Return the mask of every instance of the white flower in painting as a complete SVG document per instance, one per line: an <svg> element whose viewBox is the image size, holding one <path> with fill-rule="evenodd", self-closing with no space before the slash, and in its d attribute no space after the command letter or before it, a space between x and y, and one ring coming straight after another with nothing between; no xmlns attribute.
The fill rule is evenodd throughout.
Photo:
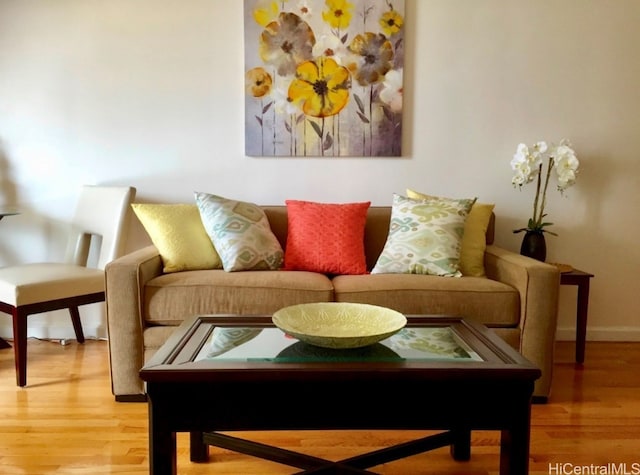
<svg viewBox="0 0 640 475"><path fill-rule="evenodd" d="M274 101L274 105L277 112L281 114L291 115L297 113L298 109L289 99L288 94L288 90L278 87L272 89L271 95Z"/></svg>
<svg viewBox="0 0 640 475"><path fill-rule="evenodd" d="M383 83L383 87L380 93L380 98L384 103L388 105L391 111L396 112L402 111L403 103L403 69L391 70L386 73Z"/></svg>
<svg viewBox="0 0 640 475"><path fill-rule="evenodd" d="M353 56L346 46L342 43L338 37L332 34L327 34L318 37L314 46L313 45L312 53L314 57L329 57L335 60L339 65L344 66L346 65L345 60L347 60Z"/></svg>
<svg viewBox="0 0 640 475"><path fill-rule="evenodd" d="M305 18L312 16L313 11L312 10L310 6L311 2L312 1L306 0L300 0L297 2L297 6L294 11L300 16L304 19Z"/></svg>

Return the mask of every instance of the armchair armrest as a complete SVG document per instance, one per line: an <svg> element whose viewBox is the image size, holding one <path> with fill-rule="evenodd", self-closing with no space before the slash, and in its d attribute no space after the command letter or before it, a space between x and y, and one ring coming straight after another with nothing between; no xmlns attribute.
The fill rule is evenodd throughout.
<svg viewBox="0 0 640 475"><path fill-rule="evenodd" d="M110 365L111 369L112 391L117 400L134 400L136 395L143 396L145 392L142 382L137 378L132 378L144 364L144 346L143 339L144 321L142 313L144 285L151 279L164 273L162 260L155 246L150 245L109 262L105 269L106 303ZM136 370L132 371L134 365Z"/></svg>
<svg viewBox="0 0 640 475"><path fill-rule="evenodd" d="M493 245L488 245L485 252L485 269L488 278L505 283L517 289L520 296L521 312L519 322L521 335L519 352L526 358L540 367L543 375L535 382L534 396L545 398L549 396L553 369L553 360L558 312L560 273L557 267L521 255Z"/></svg>

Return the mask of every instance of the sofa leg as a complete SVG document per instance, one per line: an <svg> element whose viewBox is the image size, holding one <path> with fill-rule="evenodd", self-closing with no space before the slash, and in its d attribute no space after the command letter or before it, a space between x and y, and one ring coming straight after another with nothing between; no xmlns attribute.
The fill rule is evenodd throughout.
<svg viewBox="0 0 640 475"><path fill-rule="evenodd" d="M130 395L116 395L115 397L115 401L118 402L147 402L147 395L145 394L134 394Z"/></svg>

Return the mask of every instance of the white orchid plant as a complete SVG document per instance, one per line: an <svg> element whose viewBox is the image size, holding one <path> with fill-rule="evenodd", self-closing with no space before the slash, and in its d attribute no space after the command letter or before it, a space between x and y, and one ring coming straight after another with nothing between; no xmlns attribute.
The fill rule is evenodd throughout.
<svg viewBox="0 0 640 475"><path fill-rule="evenodd" d="M519 144L511 162L511 167L514 172L512 180L514 187L522 188L522 186L537 179L536 192L533 207L533 215L528 221L527 227L514 230L514 234L525 231L540 233L546 232L550 234L557 235L544 228L554 223L543 221L546 216L544 212L546 201L546 194L552 172L555 171L557 178L557 189L562 194L568 188L574 184L578 172L579 162L569 140L564 139L557 145L548 146L546 142L542 141L535 143L531 148L523 143ZM548 160L544 184L542 178L543 165L546 158Z"/></svg>

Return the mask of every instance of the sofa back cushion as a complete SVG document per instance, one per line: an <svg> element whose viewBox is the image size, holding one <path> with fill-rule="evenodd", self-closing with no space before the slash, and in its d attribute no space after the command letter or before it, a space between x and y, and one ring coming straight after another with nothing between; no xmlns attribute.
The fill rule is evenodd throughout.
<svg viewBox="0 0 640 475"><path fill-rule="evenodd" d="M267 217L272 231L278 240L283 249L285 249L286 245L288 230L288 220L287 209L285 205L279 206L264 206L262 207Z"/></svg>
<svg viewBox="0 0 640 475"><path fill-rule="evenodd" d="M391 215L391 206L372 206L368 208L365 230L365 251L367 263L367 269L371 270L376 264L377 260L383 249L387 239ZM287 209L285 205L278 206L262 206L269 221L272 231L285 250L286 246L288 228ZM492 213L486 235L486 241L488 245L494 243L494 237L495 215Z"/></svg>

